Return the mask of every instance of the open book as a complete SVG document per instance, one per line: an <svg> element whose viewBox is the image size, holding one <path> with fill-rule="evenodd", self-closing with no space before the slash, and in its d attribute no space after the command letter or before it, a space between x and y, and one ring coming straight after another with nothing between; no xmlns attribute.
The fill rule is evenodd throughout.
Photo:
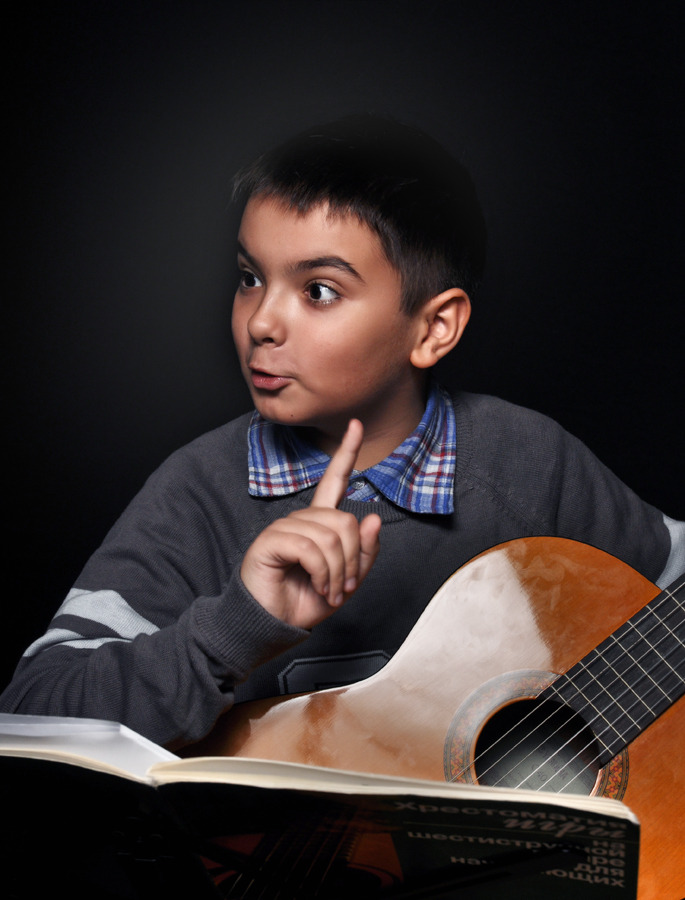
<svg viewBox="0 0 685 900"><path fill-rule="evenodd" d="M0 771L6 863L2 867L18 897L47 896L50 888L68 886L71 897L180 897L351 898L490 898L501 889L513 898L636 898L639 824L625 804L608 798L483 787L359 773L273 761L219 757L181 759L119 724L90 720L0 714Z"/></svg>

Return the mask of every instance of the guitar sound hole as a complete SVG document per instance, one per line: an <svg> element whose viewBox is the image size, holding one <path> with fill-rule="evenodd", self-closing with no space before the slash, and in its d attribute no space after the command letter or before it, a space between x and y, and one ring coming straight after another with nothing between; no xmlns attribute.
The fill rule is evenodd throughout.
<svg viewBox="0 0 685 900"><path fill-rule="evenodd" d="M475 767L478 782L485 785L573 793L590 794L596 782L599 769L597 743L591 730L582 718L565 705L533 700L520 700L498 710L485 724L476 743L475 754Z"/></svg>

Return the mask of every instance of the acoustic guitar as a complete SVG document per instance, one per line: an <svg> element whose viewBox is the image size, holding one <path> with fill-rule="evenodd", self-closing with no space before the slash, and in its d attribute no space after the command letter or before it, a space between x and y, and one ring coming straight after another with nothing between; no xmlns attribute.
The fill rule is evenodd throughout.
<svg viewBox="0 0 685 900"><path fill-rule="evenodd" d="M378 673L359 683L309 694L239 704L220 719L210 736L192 748L192 754L236 755L411 777L603 795L624 800L641 822L638 900L681 900L685 894L685 575L663 592L618 559L587 545L566 539L535 537L508 542L481 554L457 571L437 592L398 652Z"/></svg>

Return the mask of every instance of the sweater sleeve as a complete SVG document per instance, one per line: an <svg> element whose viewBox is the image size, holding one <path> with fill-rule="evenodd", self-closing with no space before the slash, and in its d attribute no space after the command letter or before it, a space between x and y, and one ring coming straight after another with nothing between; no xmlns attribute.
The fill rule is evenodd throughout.
<svg viewBox="0 0 685 900"><path fill-rule="evenodd" d="M250 515L244 480L238 493L234 456L221 446L225 436L214 434L208 441L203 439L171 457L147 482L87 564L45 633L25 651L11 683L0 698L0 708L6 711L117 720L162 745L194 742L209 731L218 716L232 704L234 685L246 678L255 667L307 638L307 632L274 619L249 594L238 575L241 557L263 524L259 508Z"/></svg>

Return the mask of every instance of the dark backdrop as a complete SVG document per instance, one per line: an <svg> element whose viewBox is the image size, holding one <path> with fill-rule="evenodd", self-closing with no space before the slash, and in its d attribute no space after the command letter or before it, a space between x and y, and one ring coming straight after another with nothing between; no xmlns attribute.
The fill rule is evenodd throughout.
<svg viewBox="0 0 685 900"><path fill-rule="evenodd" d="M9 114L6 123L7 165L6 368L8 562L1 681L5 683L23 647L41 633L91 551L149 472L177 446L247 409L248 401L233 355L229 333L235 218L228 205L230 175L258 150L309 123L363 108L388 112L428 129L467 163L479 187L490 230L490 268L465 339L443 376L452 384L498 394L560 419L641 495L674 517L685 517L682 408L685 395L683 355L683 25L677 3L653 2L633 13L624 2L554 4L543 2L243 2L137 2L25 3L10 36Z"/></svg>

